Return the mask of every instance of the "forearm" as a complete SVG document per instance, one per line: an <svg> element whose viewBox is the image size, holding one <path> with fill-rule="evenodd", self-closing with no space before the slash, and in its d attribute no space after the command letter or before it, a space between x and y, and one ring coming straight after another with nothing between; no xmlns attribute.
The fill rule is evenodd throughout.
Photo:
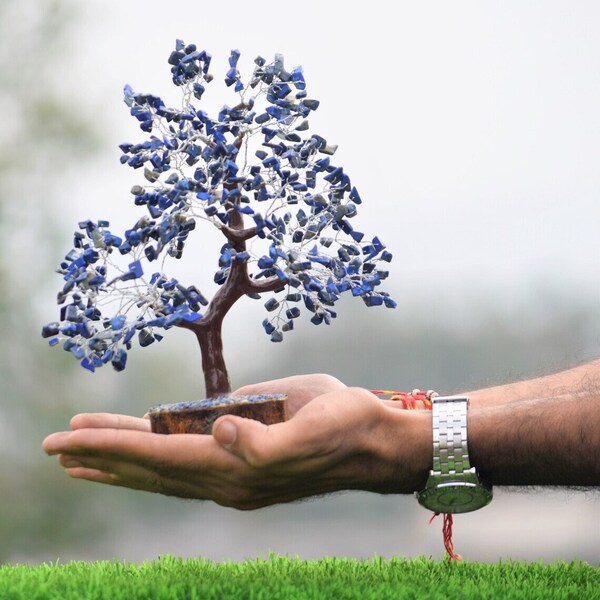
<svg viewBox="0 0 600 600"><path fill-rule="evenodd" d="M594 384L562 395L502 403L504 398L492 390L481 391L491 400L486 405L470 405L468 413L468 446L471 463L490 484L509 486L533 486L542 485L583 487L600 486L600 392ZM422 489L432 466L432 425L430 411L403 411L390 408L388 418L389 430L398 432L391 447L385 450L385 445L390 438L381 437L380 449L388 461L395 461L394 480L390 480L388 490L403 493Z"/></svg>
<svg viewBox="0 0 600 600"><path fill-rule="evenodd" d="M596 388L600 389L600 360L596 360L586 364L547 376L530 379L509 384L472 391L468 393L472 407L494 406L523 400L549 398L555 397L583 390L584 391Z"/></svg>
<svg viewBox="0 0 600 600"><path fill-rule="evenodd" d="M468 445L471 462L486 480L495 485L524 486L548 485L559 486L600 486L600 396L596 390L540 399L525 400L503 405L470 408L468 422Z"/></svg>

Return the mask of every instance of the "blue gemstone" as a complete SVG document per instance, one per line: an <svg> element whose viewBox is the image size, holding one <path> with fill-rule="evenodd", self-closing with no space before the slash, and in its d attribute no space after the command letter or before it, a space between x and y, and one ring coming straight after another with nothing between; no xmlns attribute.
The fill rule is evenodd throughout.
<svg viewBox="0 0 600 600"><path fill-rule="evenodd" d="M232 261L232 257L231 253L227 252L223 252L225 253L222 253L219 259L218 263L220 267L226 267L230 266Z"/></svg>
<svg viewBox="0 0 600 600"><path fill-rule="evenodd" d="M193 322L198 320L202 318L202 314L198 312L192 311L188 311L183 314L183 320L187 322Z"/></svg>
<svg viewBox="0 0 600 600"><path fill-rule="evenodd" d="M383 304L385 299L381 296L375 295L366 295L368 296L363 296L363 300L366 305L369 306L378 306Z"/></svg>
<svg viewBox="0 0 600 600"><path fill-rule="evenodd" d="M147 325L151 327L164 327L166 319L165 317L158 317L154 319L149 321L148 321Z"/></svg>
<svg viewBox="0 0 600 600"><path fill-rule="evenodd" d="M151 261L155 260L157 258L157 254L156 249L152 246L147 246L144 250L144 252L148 260ZM132 279L136 277L131 277Z"/></svg>
<svg viewBox="0 0 600 600"><path fill-rule="evenodd" d="M123 278L125 281L125 278L130 279L134 279L139 278L143 276L143 269L139 260L136 260L128 265L129 270Z"/></svg>
<svg viewBox="0 0 600 600"><path fill-rule="evenodd" d="M297 66L292 70L291 79L297 89L304 90L306 86L303 74L303 70L301 66Z"/></svg>
<svg viewBox="0 0 600 600"><path fill-rule="evenodd" d="M263 327L268 335L270 335L275 331L275 327L266 319L262 322Z"/></svg>
<svg viewBox="0 0 600 600"><path fill-rule="evenodd" d="M178 284L178 280L174 278L172 278L172 279L163 283L163 288L168 291L173 290L177 285Z"/></svg>
<svg viewBox="0 0 600 600"><path fill-rule="evenodd" d="M126 316L124 315L119 315L115 317L113 317L110 321L110 325L112 330L115 331L122 329L126 321Z"/></svg>
<svg viewBox="0 0 600 600"><path fill-rule="evenodd" d="M281 332L276 330L277 331L273 331L271 335L271 341L276 343L284 341L283 340L283 336Z"/></svg>
<svg viewBox="0 0 600 600"><path fill-rule="evenodd" d="M286 315L288 319L293 319L299 317L301 313L299 308L297 307L292 307L286 311Z"/></svg>
<svg viewBox="0 0 600 600"><path fill-rule="evenodd" d="M272 311L278 308L280 304L279 303L276 298L270 298L264 305L267 311L271 312Z"/></svg>
<svg viewBox="0 0 600 600"><path fill-rule="evenodd" d="M132 248L132 246L128 241L124 241L119 247L119 252L124 255L130 252Z"/></svg>
<svg viewBox="0 0 600 600"><path fill-rule="evenodd" d="M314 99L302 99L302 104L310 110L316 110L318 107L320 103L318 100Z"/></svg>
<svg viewBox="0 0 600 600"><path fill-rule="evenodd" d="M385 306L389 308L396 308L398 303L388 296L385 296L384 299Z"/></svg>
<svg viewBox="0 0 600 600"><path fill-rule="evenodd" d="M81 317L78 310L77 306L71 304L67 306L65 311L64 320L73 322L77 322L81 321Z"/></svg>
<svg viewBox="0 0 600 600"><path fill-rule="evenodd" d="M272 168L276 170L280 168L280 161L275 157L268 157L263 161L263 165L268 168Z"/></svg>
<svg viewBox="0 0 600 600"><path fill-rule="evenodd" d="M242 262L242 263L246 262L250 259L250 255L248 252L244 251L242 252L238 252L235 256L235 260L238 262Z"/></svg>
<svg viewBox="0 0 600 600"><path fill-rule="evenodd" d="M104 277L100 275L96 275L87 280L87 282L88 286L93 287L97 287L105 282L105 277Z"/></svg>
<svg viewBox="0 0 600 600"><path fill-rule="evenodd" d="M101 313L99 309L95 307L89 307L91 308L87 308L84 312L85 317L91 320L96 321L100 319L101 315Z"/></svg>
<svg viewBox="0 0 600 600"><path fill-rule="evenodd" d="M315 304L313 300L309 295L305 294L303 296L305 307L311 312L315 312L316 308Z"/></svg>
<svg viewBox="0 0 600 600"><path fill-rule="evenodd" d="M78 331L81 336L87 339L89 339L93 337L94 331L92 327L90 325L88 321L82 321L84 322L78 324Z"/></svg>
<svg viewBox="0 0 600 600"><path fill-rule="evenodd" d="M60 329L60 326L58 322L52 322L42 327L42 338L46 338L54 336L58 334Z"/></svg>
<svg viewBox="0 0 600 600"><path fill-rule="evenodd" d="M291 87L286 83L279 83L271 85L271 90L278 99L282 99L286 97L291 91Z"/></svg>
<svg viewBox="0 0 600 600"><path fill-rule="evenodd" d="M141 347L146 347L153 343L154 343L155 339L149 329L143 329L139 332L138 339L139 343Z"/></svg>
<svg viewBox="0 0 600 600"><path fill-rule="evenodd" d="M123 349L119 349L116 354L112 358L111 363L116 371L120 371L124 370L126 365L127 359L127 352Z"/></svg>
<svg viewBox="0 0 600 600"><path fill-rule="evenodd" d="M257 266L261 269L266 269L270 268L275 264L275 260L273 258L265 256L262 256L258 261Z"/></svg>
<svg viewBox="0 0 600 600"><path fill-rule="evenodd" d="M74 343L69 349L72 354L78 359L83 359L85 355L85 351L82 347L75 344Z"/></svg>
<svg viewBox="0 0 600 600"><path fill-rule="evenodd" d="M82 367L92 372L92 374L95 370L96 366L93 361L89 359L91 358L85 357L80 363Z"/></svg>
<svg viewBox="0 0 600 600"><path fill-rule="evenodd" d="M219 285L220 285L224 284L227 279L227 278L229 271L228 269L219 269L215 274L214 278L214 282Z"/></svg>
<svg viewBox="0 0 600 600"><path fill-rule="evenodd" d="M237 49L232 49L230 55L229 59L229 63L230 67L234 67L237 65L240 55L240 51Z"/></svg>
<svg viewBox="0 0 600 600"><path fill-rule="evenodd" d="M343 172L343 171L342 167L338 167L334 169L329 173L329 174L324 177L325 180L331 183L336 183L341 179Z"/></svg>
<svg viewBox="0 0 600 600"><path fill-rule="evenodd" d="M323 315L320 313L315 313L311 319L311 321L313 324L318 325L322 323L323 321Z"/></svg>
<svg viewBox="0 0 600 600"><path fill-rule="evenodd" d="M227 71L225 80L226 84L228 87L235 83L238 77L237 69L234 66Z"/></svg>

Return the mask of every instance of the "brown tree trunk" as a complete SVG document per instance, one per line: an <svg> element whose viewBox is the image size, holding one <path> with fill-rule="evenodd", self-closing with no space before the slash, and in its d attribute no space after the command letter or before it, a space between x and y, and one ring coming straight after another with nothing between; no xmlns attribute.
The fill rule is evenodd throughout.
<svg viewBox="0 0 600 600"><path fill-rule="evenodd" d="M182 322L180 326L194 331L200 346L205 383L206 399L232 392L223 354L222 329L223 318L238 299L246 294L273 291L282 285L276 276L256 283L249 275L247 264L235 261L232 265L226 281L218 290L205 313L204 318L196 322ZM222 232L236 252L244 252L246 248L246 241L256 236L256 227L244 228L244 219L242 214L229 206L229 224L221 227ZM237 185L225 183L224 188L230 190L236 189ZM235 144L238 150L241 146L243 136L237 138Z"/></svg>
<svg viewBox="0 0 600 600"><path fill-rule="evenodd" d="M205 390L206 398L213 398L220 395L224 395L231 392L231 387L223 353L223 346L221 330L222 320L217 319L213 319L208 327L202 327L195 331L200 346L202 361L202 367L205 383Z"/></svg>

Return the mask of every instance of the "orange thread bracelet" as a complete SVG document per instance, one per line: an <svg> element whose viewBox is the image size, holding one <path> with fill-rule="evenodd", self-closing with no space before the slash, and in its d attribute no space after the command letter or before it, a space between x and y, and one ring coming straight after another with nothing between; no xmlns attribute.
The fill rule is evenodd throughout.
<svg viewBox="0 0 600 600"><path fill-rule="evenodd" d="M369 390L374 394L378 396L386 396L388 400L400 402L405 410L432 409L432 398L438 394L431 390L426 392L415 388L412 392L402 392L386 390ZM453 534L453 517L451 513L443 513L443 525L442 529L443 535L443 542L447 555L450 560L461 561L462 557L454 551L454 546L452 538ZM440 514L435 512L429 520L429 525Z"/></svg>

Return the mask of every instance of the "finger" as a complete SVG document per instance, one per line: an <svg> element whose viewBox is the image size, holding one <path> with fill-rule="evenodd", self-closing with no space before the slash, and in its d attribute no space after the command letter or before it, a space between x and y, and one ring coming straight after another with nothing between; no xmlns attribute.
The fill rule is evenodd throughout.
<svg viewBox="0 0 600 600"><path fill-rule="evenodd" d="M66 471L67 475L74 479L78 479L115 486L144 491L164 494L165 495L177 495L186 497L190 497L183 494L179 494L175 491L169 492L165 486L149 485L147 480L143 481L135 480L124 478L116 474L92 468L83 467L67 468Z"/></svg>
<svg viewBox="0 0 600 600"><path fill-rule="evenodd" d="M169 436L161 436L149 432L126 429L106 428L89 428L85 429L76 429L70 432L61 432L50 435L43 441L43 448L49 454L72 454L118 456L155 456L159 455L161 447L170 448L174 445Z"/></svg>
<svg viewBox="0 0 600 600"><path fill-rule="evenodd" d="M66 470L83 469L88 469L105 473L113 478L132 483L137 483L136 487L153 488L152 482L157 478L156 473L148 468L142 467L134 463L102 457L79 455L63 454L58 457L58 461Z"/></svg>
<svg viewBox="0 0 600 600"><path fill-rule="evenodd" d="M162 476L151 470L132 463L127 462L95 457L71 455L60 455L59 460L60 464L65 467L68 475L73 478L82 479L139 490L183 497L208 498L208 487L204 488L191 484L185 480Z"/></svg>
<svg viewBox="0 0 600 600"><path fill-rule="evenodd" d="M328 454L324 445L324 439L320 434L320 428L314 423L306 423L307 419L293 419L289 421L272 425L267 425L254 420L231 416L224 416L217 420L213 426L213 435L216 441L232 453L241 458L251 466L261 468L284 465L287 471L309 467L305 462L324 456Z"/></svg>
<svg viewBox="0 0 600 600"><path fill-rule="evenodd" d="M105 484L116 485L114 479L107 473L93 469L90 469L82 467L66 468L66 472L68 476L74 479L81 479Z"/></svg>
<svg viewBox="0 0 600 600"><path fill-rule="evenodd" d="M213 491L207 488L206 492L201 492L198 488L184 485L181 481L171 480L162 478L156 482L159 484L148 485L147 481L130 480L119 475L95 469L82 467L66 469L67 474L72 478L143 491L159 493L166 495L192 499L211 500L221 505L246 510L260 508L273 504L274 500L268 492L258 492L249 497L245 495L240 496L236 488L230 488L230 493L221 493L217 490ZM286 494L280 497L283 502L294 500L301 496L296 492L288 490Z"/></svg>
<svg viewBox="0 0 600 600"><path fill-rule="evenodd" d="M70 422L71 429L105 428L116 429L127 429L143 431L150 431L150 424L149 420L125 415L106 413L82 413L74 416Z"/></svg>
<svg viewBox="0 0 600 600"><path fill-rule="evenodd" d="M90 456L100 456L117 459L123 459L144 466L150 467L159 472L167 472L171 469L194 469L200 473L207 471L231 468L234 461L230 453L226 452L211 436L188 434L161 435L148 432L124 429L78 429L71 432L63 432L50 435L44 441L43 450L50 455L61 454L68 454Z"/></svg>

